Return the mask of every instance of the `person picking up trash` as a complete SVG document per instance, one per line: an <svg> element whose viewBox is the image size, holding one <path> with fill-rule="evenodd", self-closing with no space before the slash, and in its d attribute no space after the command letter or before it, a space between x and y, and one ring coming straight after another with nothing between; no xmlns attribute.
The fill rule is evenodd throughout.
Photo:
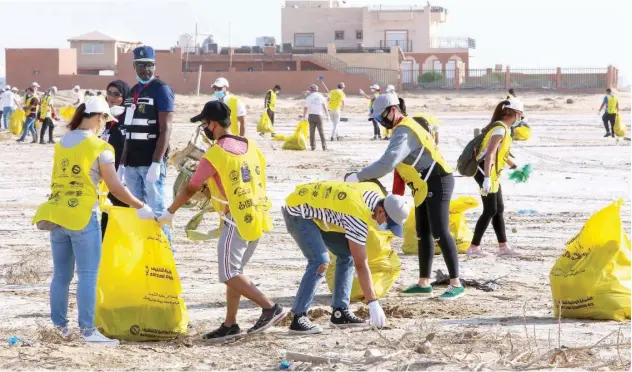
<svg viewBox="0 0 632 372"><path fill-rule="evenodd" d="M241 296L248 298L262 308L262 314L254 326L249 329L247 333L257 333L275 325L288 314L285 308L269 300L243 272L264 232L271 231L273 226L269 211L272 206L266 191L266 161L255 143L242 136L232 135L231 130L231 110L228 105L216 100L206 103L201 113L191 119L191 122L202 122L206 136L217 143L210 148L201 160L187 187L179 193L173 203L157 218L160 225L171 225L175 213L208 181L214 209L219 212L222 220L221 231L217 247L219 280L226 285L226 318L219 328L204 335L204 339L219 341L239 336L242 332L237 323L237 315Z"/></svg>
<svg viewBox="0 0 632 372"><path fill-rule="evenodd" d="M290 326L290 333L303 334L322 333L322 328L311 323L307 315L320 281L323 279L329 263L329 253L336 255L336 264L332 304L333 311L330 323L337 327L365 326L370 325L381 328L387 325L386 317L376 297L367 257L366 245L369 229L389 229L396 235L401 237L403 233L402 225L409 215L410 207L403 196L390 195L385 198L372 190L368 183L349 183L337 181L326 181L299 185L286 199L286 204L281 210L288 231L295 241L307 260L307 267L300 284L292 310L293 320ZM354 273L354 267L365 299L369 308L370 318L369 323L353 314L349 309L350 298ZM345 233L323 232L316 221L326 226L330 224L343 228Z"/></svg>

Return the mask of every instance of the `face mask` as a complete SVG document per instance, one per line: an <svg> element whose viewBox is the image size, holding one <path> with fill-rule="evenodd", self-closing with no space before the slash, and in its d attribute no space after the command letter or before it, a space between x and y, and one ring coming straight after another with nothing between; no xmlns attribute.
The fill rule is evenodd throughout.
<svg viewBox="0 0 632 372"><path fill-rule="evenodd" d="M226 93L223 91L216 91L215 94L216 98L219 99L223 99L225 97Z"/></svg>
<svg viewBox="0 0 632 372"><path fill-rule="evenodd" d="M151 82L154 78L153 75L149 80L145 81L141 79L141 78L137 76L136 79L138 82L145 85Z"/></svg>
<svg viewBox="0 0 632 372"><path fill-rule="evenodd" d="M388 229L388 225L385 221L385 223L378 225L378 230L383 231L387 231Z"/></svg>
<svg viewBox="0 0 632 372"><path fill-rule="evenodd" d="M208 128L208 126L205 126L204 129L203 129L206 136L210 141L214 141L215 140L214 135L211 129Z"/></svg>
<svg viewBox="0 0 632 372"><path fill-rule="evenodd" d="M115 117L115 118L121 115L125 112L125 107L121 106L112 106L110 109L110 111L111 115Z"/></svg>
<svg viewBox="0 0 632 372"><path fill-rule="evenodd" d="M392 129L394 124L392 120L387 117L382 116L382 120L380 121L379 121L381 125L385 127L387 129Z"/></svg>

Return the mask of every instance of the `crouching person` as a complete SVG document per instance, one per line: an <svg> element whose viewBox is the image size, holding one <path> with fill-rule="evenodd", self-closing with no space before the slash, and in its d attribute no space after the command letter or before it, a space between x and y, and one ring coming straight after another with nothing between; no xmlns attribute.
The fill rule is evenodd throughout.
<svg viewBox="0 0 632 372"><path fill-rule="evenodd" d="M263 233L272 230L272 222L269 212L271 205L266 192L266 161L257 146L244 137L231 134L230 127L231 110L227 105L218 101L211 101L206 104L200 114L192 118L192 122L201 122L206 125L205 133L211 141L216 140L216 144L209 149L200 163L188 186L178 194L172 205L157 218L161 225L171 224L174 215L207 181L211 192L213 206L222 216L221 232L218 244L218 269L220 281L226 285L226 315L225 320L218 329L205 334L202 338L216 341L229 339L240 335L241 331L237 323L237 314L241 296L248 298L262 308L262 314L254 326L249 329L248 333L263 331L279 322L287 315L287 311L280 305L274 303L259 290L242 271L250 259Z"/></svg>
<svg viewBox="0 0 632 372"><path fill-rule="evenodd" d="M370 325L380 328L386 325L386 317L375 295L366 250L366 242L369 229L389 229L397 236L402 236L402 225L408 216L410 207L402 196L390 195L384 198L376 192L371 183L350 183L329 181L305 184L297 186L294 192L287 197L286 204L282 209L287 229L298 245L308 262L305 273L300 284L292 311L294 315L290 328L291 333L304 334L321 333L323 328L311 323L307 316L317 288L327 269L329 262L329 252L336 256L336 260L331 323L338 327L366 326ZM365 299L369 306L370 318L369 322L359 318L349 310L350 297L354 275L354 266ZM331 224L344 229L344 233L323 231L319 226L327 226Z"/></svg>

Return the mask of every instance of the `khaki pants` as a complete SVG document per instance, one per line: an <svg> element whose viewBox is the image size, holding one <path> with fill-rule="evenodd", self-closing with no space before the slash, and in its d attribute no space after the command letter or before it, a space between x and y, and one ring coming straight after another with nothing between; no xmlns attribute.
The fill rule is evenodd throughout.
<svg viewBox="0 0 632 372"><path fill-rule="evenodd" d="M331 135L332 138L335 139L338 137L338 126L340 119L341 115L341 111L330 111L330 115L333 127Z"/></svg>
<svg viewBox="0 0 632 372"><path fill-rule="evenodd" d="M323 151L326 150L326 142L324 134L323 125L323 119L321 115L309 114L308 118L310 133L310 146L313 151L316 147L315 130L318 129L319 134L321 141Z"/></svg>

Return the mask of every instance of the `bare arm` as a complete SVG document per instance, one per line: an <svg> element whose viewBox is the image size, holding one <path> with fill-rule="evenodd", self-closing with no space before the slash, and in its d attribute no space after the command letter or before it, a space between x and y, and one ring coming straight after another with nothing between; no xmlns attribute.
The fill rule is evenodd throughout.
<svg viewBox="0 0 632 372"><path fill-rule="evenodd" d="M495 135L491 137L491 138L488 144L485 156L485 166L484 173L485 177L490 177L492 167L495 162L496 154L498 150L500 144L504 137L500 135Z"/></svg>
<svg viewBox="0 0 632 372"><path fill-rule="evenodd" d="M240 124L239 135L243 137L246 133L246 125L245 121L246 117L244 116L240 116L238 117L238 121Z"/></svg>
<svg viewBox="0 0 632 372"><path fill-rule="evenodd" d="M307 118L307 114L308 108L306 107L304 107L303 112L303 118Z"/></svg>
<svg viewBox="0 0 632 372"><path fill-rule="evenodd" d="M365 246L356 243L350 240L348 240L350 251L354 261L356 271L365 301L368 302L376 300L376 297L372 281L371 273L368 262L368 259Z"/></svg>
<svg viewBox="0 0 632 372"><path fill-rule="evenodd" d="M128 149L128 142L125 138L123 150L122 152L120 161L119 166L123 166L125 167Z"/></svg>
<svg viewBox="0 0 632 372"><path fill-rule="evenodd" d="M434 134L435 144L438 145L439 145L439 132L435 131Z"/></svg>
<svg viewBox="0 0 632 372"><path fill-rule="evenodd" d="M507 158L506 163L509 165L511 169L515 169L517 167L516 163L511 159L513 158Z"/></svg>
<svg viewBox="0 0 632 372"><path fill-rule="evenodd" d="M188 184L185 189L180 191L175 199L168 209L169 213L174 214L185 204L192 198L199 189L200 188L193 185Z"/></svg>
<svg viewBox="0 0 632 372"><path fill-rule="evenodd" d="M326 113L326 117L329 118L330 116L330 114L327 106L325 102L323 100L323 102L322 106L325 113Z"/></svg>
<svg viewBox="0 0 632 372"><path fill-rule="evenodd" d="M602 108L603 109L605 105L606 104L602 102L602 103L598 111L599 112L601 112ZM617 101L617 105L618 107L618 103Z"/></svg>
<svg viewBox="0 0 632 372"><path fill-rule="evenodd" d="M108 164L100 164L99 167L100 173L103 180L112 194L118 199L124 203L136 209L142 208L145 204L138 199L118 180L115 168L114 163Z"/></svg>
<svg viewBox="0 0 632 372"><path fill-rule="evenodd" d="M154 153L152 158L152 162L160 163L164 157L169 144L172 128L172 124L174 115L173 112L163 112L159 112L160 133ZM126 152L124 149L124 155Z"/></svg>

